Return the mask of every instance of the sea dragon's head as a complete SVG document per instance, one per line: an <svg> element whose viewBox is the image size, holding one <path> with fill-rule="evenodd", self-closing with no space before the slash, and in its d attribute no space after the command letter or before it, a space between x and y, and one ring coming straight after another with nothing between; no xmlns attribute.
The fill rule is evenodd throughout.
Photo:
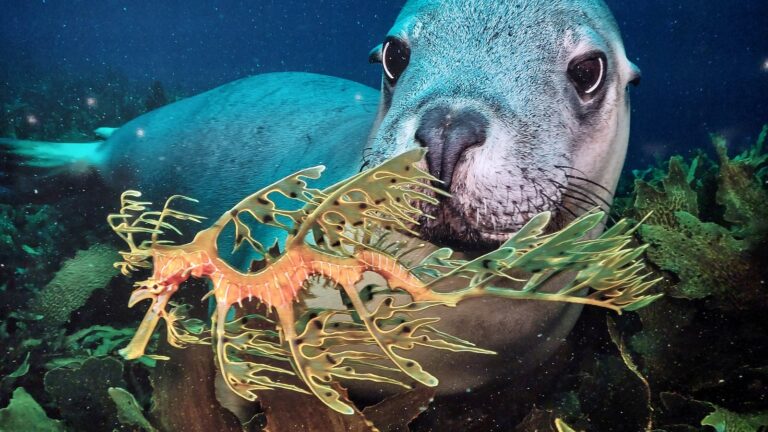
<svg viewBox="0 0 768 432"><path fill-rule="evenodd" d="M120 350L120 354L127 359L136 359L144 355L146 347L160 320L164 318L167 322L168 339L172 345L179 346L192 342L188 334L184 334L175 324L180 317L176 310L166 311L170 299L177 291L180 285L191 276L198 277L210 272L213 266L207 252L197 247L197 242L181 245L172 245L157 238L165 230L180 231L168 222L168 218L200 222L202 217L171 209L169 204L178 199L196 201L190 198L178 195L170 197L161 211L147 211L147 206L152 203L135 200L141 196L141 192L129 190L121 194L121 209L119 213L109 215L108 220L111 227L129 246L129 250L120 252L124 260L114 264L125 276L138 269L154 269L151 277L143 281L137 282L129 300L129 308L147 298L152 302L135 335L127 347ZM136 238L141 234L150 238L140 241Z"/></svg>

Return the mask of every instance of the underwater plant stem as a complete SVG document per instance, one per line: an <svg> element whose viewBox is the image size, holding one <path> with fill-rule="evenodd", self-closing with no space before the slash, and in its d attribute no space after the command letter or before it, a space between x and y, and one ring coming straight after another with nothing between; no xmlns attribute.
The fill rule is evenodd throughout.
<svg viewBox="0 0 768 432"><path fill-rule="evenodd" d="M644 375L640 371L633 359L619 331L616 326L616 322L609 317L606 317L606 322L609 335L612 341L617 348L624 363L627 367L639 380L642 383L648 412L647 424L644 432L650 432L654 429L653 426L654 410L652 402L652 393L650 384Z"/></svg>

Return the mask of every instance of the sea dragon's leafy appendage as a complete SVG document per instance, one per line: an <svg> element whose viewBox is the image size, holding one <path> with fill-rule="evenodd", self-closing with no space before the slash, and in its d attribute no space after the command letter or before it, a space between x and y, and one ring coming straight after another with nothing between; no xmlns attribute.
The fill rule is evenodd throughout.
<svg viewBox="0 0 768 432"><path fill-rule="evenodd" d="M437 329L440 318L424 312L439 306L453 307L466 298L486 296L589 304L619 311L637 309L658 298L645 292L656 282L648 279L639 258L645 247L631 247L631 235L635 227L623 220L593 240L587 234L600 224L605 215L598 211L581 216L561 230L547 235L550 213L539 214L497 249L473 260L456 259L451 249L441 248L409 268L403 261L400 244L386 241L390 233L416 234L412 229L423 216L418 202L437 203L435 196L444 193L429 185L436 179L417 167L425 152L417 148L323 190L309 188L305 180L319 178L323 167L302 170L244 199L187 244L175 245L158 239L167 230L179 232L168 220L201 222L201 217L171 209L169 205L184 196L172 196L160 212L147 211L148 202L136 201L140 194L129 190L122 195L120 213L108 216L111 227L129 246L118 266L125 275L136 269L153 269L150 279L138 283L128 306L146 298L153 301L132 342L120 352L127 358L141 357L160 318L166 320L168 341L177 348L196 343L213 343L220 373L231 390L249 400L256 400L258 391L280 388L314 394L330 407L344 414L354 412L331 384L339 379L366 380L408 387L402 375L431 387L439 381L407 354L415 345L445 350L494 354ZM208 338L200 321L186 319L181 308L165 311L170 298L188 277L209 278L217 305ZM313 278L322 278L343 290L352 305L346 310L306 311L297 317L298 303ZM234 225L234 249L248 243L263 260L260 270L246 273L236 270L219 256L216 243L225 226ZM367 271L379 274L392 292L407 293L411 301L400 305L392 295L370 308L355 287ZM252 237L249 220L286 230L288 237L281 249L268 248ZM258 300L277 316L276 322L261 316L245 315L226 321L231 308L247 300ZM541 289L550 278L565 271L575 274L571 282L556 292L545 292ZM439 292L432 289L446 279L466 281L463 288L452 292ZM293 211L275 204L276 195L299 204ZM501 288L497 284L505 279L515 281L518 288ZM306 390L290 381L291 374L306 385ZM270 324L274 331L253 324L260 320Z"/></svg>

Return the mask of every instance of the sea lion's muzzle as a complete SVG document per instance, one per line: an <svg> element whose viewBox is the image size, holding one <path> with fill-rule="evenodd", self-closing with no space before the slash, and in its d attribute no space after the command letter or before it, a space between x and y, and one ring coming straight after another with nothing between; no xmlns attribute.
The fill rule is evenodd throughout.
<svg viewBox="0 0 768 432"><path fill-rule="evenodd" d="M427 159L428 169L431 174L443 182L437 186L449 192L455 168L461 157L468 148L481 145L485 143L489 123L486 117L475 110L467 109L452 109L445 107L436 107L427 111L422 117L415 135L416 141L422 146L428 148Z"/></svg>

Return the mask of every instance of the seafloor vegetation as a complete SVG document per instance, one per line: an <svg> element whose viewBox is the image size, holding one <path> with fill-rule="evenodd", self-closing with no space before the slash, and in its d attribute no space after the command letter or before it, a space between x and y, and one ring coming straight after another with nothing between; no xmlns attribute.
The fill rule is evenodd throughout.
<svg viewBox="0 0 768 432"><path fill-rule="evenodd" d="M645 308L622 316L586 308L580 322L544 373L534 376L525 388L509 385L474 390L458 398L434 399L431 390L419 388L342 417L307 397L273 391L258 404L238 405L236 415L220 406L234 406L218 395L210 347L192 346L165 362L145 356L128 362L116 353L131 339L143 310L126 308L132 287L124 278L116 278L117 246L102 226L94 230L62 205L0 205L0 356L0 431L211 430L286 430L299 422L322 430L371 430L371 422L383 430L477 430L556 431L555 419L562 419L577 431L757 431L768 425L768 297L765 284L768 273L768 159L764 130L754 145L738 156L729 156L725 140L713 136L716 159L703 152L693 158L674 157L662 166L634 172L621 189L613 216L640 219L651 213L637 234L637 241L650 244L645 257L663 281L654 288L666 296ZM60 112L61 122L49 129L29 129L28 108L13 106L3 99L2 135L23 138L84 137L107 119L120 122L152 106L118 95L109 99L110 88L92 91L102 101L114 101L120 112L111 117L72 115L83 108L62 109L62 104L33 111ZM190 286L178 302L196 304L206 286ZM171 348L158 339L152 352L169 353ZM202 306L192 316L206 318ZM237 418L253 419L242 427ZM12 100L34 100L16 95Z"/></svg>

